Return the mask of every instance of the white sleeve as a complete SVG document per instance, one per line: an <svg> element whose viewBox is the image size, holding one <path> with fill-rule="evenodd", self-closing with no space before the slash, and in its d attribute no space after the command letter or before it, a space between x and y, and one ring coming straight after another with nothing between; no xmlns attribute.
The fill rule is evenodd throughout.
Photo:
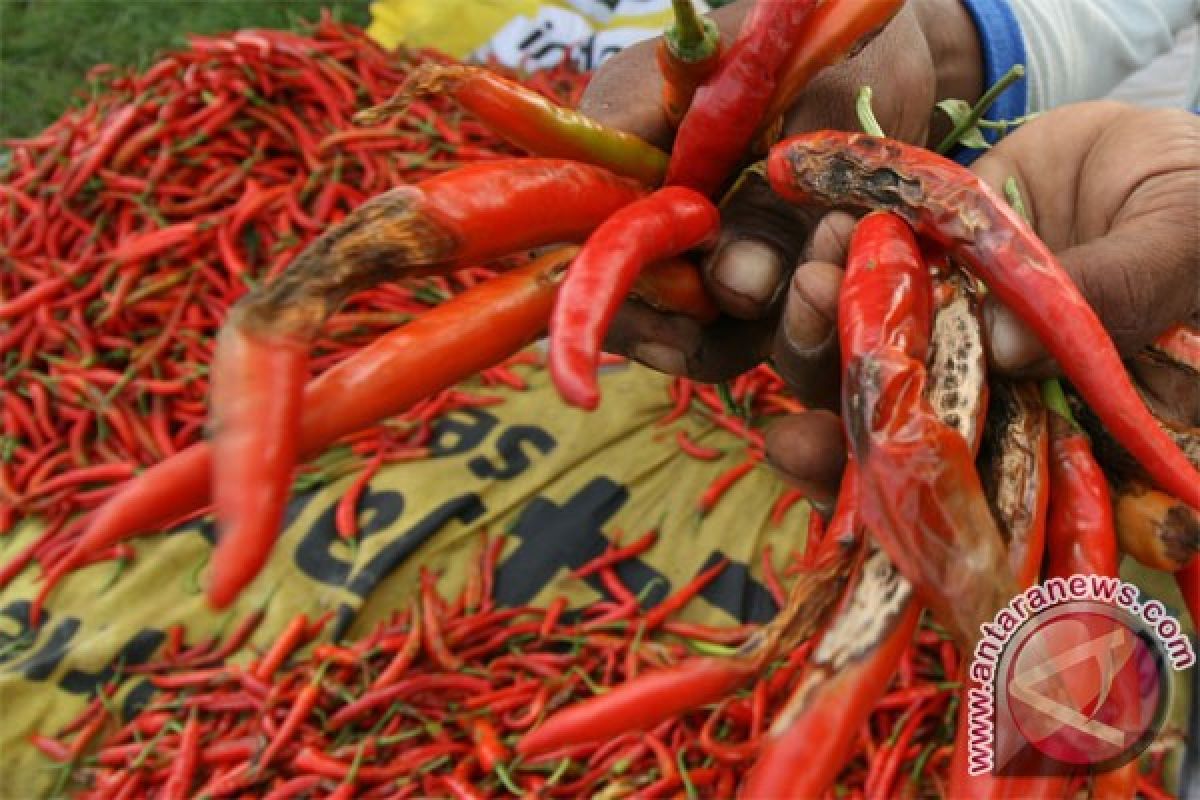
<svg viewBox="0 0 1200 800"><path fill-rule="evenodd" d="M1177 33L1200 19L1200 0L1008 0L1019 22L1026 44L1030 111L1038 111L1073 102L1103 97L1127 76L1171 49Z"/></svg>

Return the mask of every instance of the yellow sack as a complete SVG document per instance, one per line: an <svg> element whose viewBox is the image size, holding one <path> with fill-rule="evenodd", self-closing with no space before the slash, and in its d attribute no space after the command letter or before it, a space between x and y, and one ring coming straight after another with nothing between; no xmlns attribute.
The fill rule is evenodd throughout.
<svg viewBox="0 0 1200 800"><path fill-rule="evenodd" d="M455 412L436 424L431 458L381 469L359 501L359 539L347 543L335 533L336 504L355 477L292 498L282 535L266 567L228 612L209 611L200 588L215 535L209 520L168 533L135 540L137 559L119 575L113 561L87 567L66 578L49 599L41 627L29 627L29 605L37 590L37 570L29 568L0 593L0 800L45 797L55 780L54 765L28 742L32 732L53 735L79 712L122 663L133 666L160 658L170 626L185 625L189 642L202 641L265 605L266 617L251 640L230 662L245 664L270 645L294 615L335 612L321 639L358 638L413 597L421 564L441 573L440 592L453 597L462 589L482 531L507 537L496 578L495 595L501 603L545 605L561 594L577 609L604 598L600 584L570 577L570 571L602 553L618 530L626 543L655 527L661 532L654 548L620 568L622 580L653 605L723 557L731 563L683 612L686 619L716 625L768 620L776 609L761 576L761 548L771 543L777 571L784 568L789 551L802 547L808 512L804 503L792 507L782 527L769 524L772 505L785 486L764 462L735 484L706 517L697 513L697 500L712 480L745 459L746 443L694 412L667 427L654 424L669 411L668 378L632 364L611 369L601 378L605 401L592 415L564 407L541 367L515 367L530 385L527 391L486 389L504 399L503 404ZM127 714L151 700L155 692L143 675L124 679L112 703ZM696 442L725 451L724 458L704 462L683 454L674 439L681 428ZM37 524L27 521L0 543L0 560L20 551L40 533Z"/></svg>
<svg viewBox="0 0 1200 800"><path fill-rule="evenodd" d="M533 70L557 65L568 52L581 69L593 69L610 55L629 45L659 34L671 20L670 0L379 0L371 5L372 21L366 33L389 50L400 45L435 48L461 59L496 60L506 66ZM702 12L710 7L704 0L692 0Z"/></svg>

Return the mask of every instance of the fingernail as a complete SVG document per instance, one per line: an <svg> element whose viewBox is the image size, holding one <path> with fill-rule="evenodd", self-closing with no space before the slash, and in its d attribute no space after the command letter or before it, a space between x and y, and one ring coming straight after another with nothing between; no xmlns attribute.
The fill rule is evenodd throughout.
<svg viewBox="0 0 1200 800"><path fill-rule="evenodd" d="M820 347L828 342L833 331L833 322L818 310L813 300L806 292L801 282L797 280L793 282L792 293L785 311L784 329L790 344L798 351L809 351Z"/></svg>
<svg viewBox="0 0 1200 800"><path fill-rule="evenodd" d="M756 240L744 239L730 242L722 248L716 258L712 274L715 281L731 292L740 295L753 303L764 304L770 301L777 290L783 269L781 258L773 248Z"/></svg>
<svg viewBox="0 0 1200 800"><path fill-rule="evenodd" d="M682 352L676 349L655 343L643 343L632 348L631 357L635 360L653 369L672 375L682 375L686 373L686 360Z"/></svg>

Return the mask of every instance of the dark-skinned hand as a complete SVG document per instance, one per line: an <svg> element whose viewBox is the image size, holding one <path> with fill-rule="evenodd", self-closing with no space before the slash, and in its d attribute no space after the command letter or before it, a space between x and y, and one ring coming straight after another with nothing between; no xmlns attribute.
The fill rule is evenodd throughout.
<svg viewBox="0 0 1200 800"><path fill-rule="evenodd" d="M1010 176L1016 179L1035 229L1079 286L1124 355L1131 356L1172 324L1200 318L1200 117L1181 111L1098 102L1065 106L1037 117L1001 141L971 168L999 192ZM853 218L836 212L822 219L810 250L811 262L801 265L789 290L775 341L774 360L792 385L837 386L837 371L831 364L823 375L812 371L793 342L814 336L814 313L829 336L834 332L838 290ZM795 415L778 423L768 434L768 453L773 463L791 479L824 497L834 490L845 459L840 423L832 410ZM984 304L985 331L992 369L1011 376L1045 377L1058 370L1027 327L991 297ZM1183 424L1200 425L1200 385L1159 374L1139 359L1134 374L1152 394L1157 408ZM827 288L818 296L799 284L804 273L824 274Z"/></svg>

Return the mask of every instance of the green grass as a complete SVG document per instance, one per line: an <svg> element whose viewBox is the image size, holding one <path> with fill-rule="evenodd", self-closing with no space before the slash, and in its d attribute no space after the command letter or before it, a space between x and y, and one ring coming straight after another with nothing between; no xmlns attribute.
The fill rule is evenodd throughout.
<svg viewBox="0 0 1200 800"><path fill-rule="evenodd" d="M364 27L368 21L368 0L139 0L0 0L0 138L32 135L51 123L70 103L78 91L86 86L84 74L96 64L144 67L154 62L157 54L184 46L187 33L207 34L250 27L294 28L300 20L317 20L321 7L329 7L338 18Z"/></svg>

